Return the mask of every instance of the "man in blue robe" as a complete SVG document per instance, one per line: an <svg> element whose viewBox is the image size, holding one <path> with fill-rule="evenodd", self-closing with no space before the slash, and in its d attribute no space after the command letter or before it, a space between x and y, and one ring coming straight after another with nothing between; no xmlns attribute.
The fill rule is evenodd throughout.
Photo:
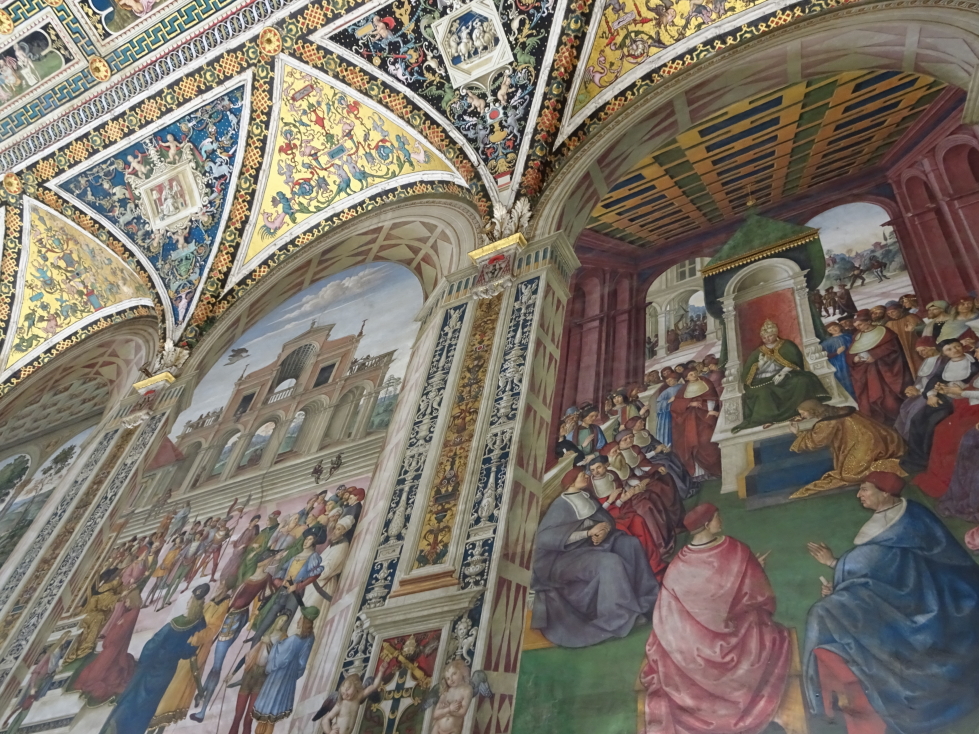
<svg viewBox="0 0 979 734"><path fill-rule="evenodd" d="M847 362L846 354L853 341L853 336L844 332L842 326L835 321L826 325L827 332L831 335L820 343L826 353L828 360L835 370L837 380L849 394L855 398L855 392L850 375L849 366Z"/></svg>
<svg viewBox="0 0 979 734"><path fill-rule="evenodd" d="M276 643L271 648L265 668L266 677L251 714L252 718L257 721L256 734L271 734L275 723L289 717L293 710L298 679L303 676L314 644L313 625L319 614L319 609L312 606L304 606L301 611L298 633Z"/></svg>
<svg viewBox="0 0 979 734"><path fill-rule="evenodd" d="M808 617L804 658L806 694L811 711L833 712L826 680L835 677L830 664L845 665L859 682L856 698L862 690L874 714L895 734L928 734L941 730L979 706L979 567L930 509L899 497L904 481L888 472L872 472L860 487L858 500L875 513L855 537L855 547L837 559L824 544L808 544L815 559L834 569L833 583L823 580L823 599L812 607Z"/></svg>
<svg viewBox="0 0 979 734"><path fill-rule="evenodd" d="M194 658L196 664L197 646L190 644L190 639L206 626L203 616L204 599L210 590L209 584L202 584L194 588L186 613L173 619L162 628L144 645L131 680L101 730L100 734L144 734L175 674L178 664L181 660Z"/></svg>
<svg viewBox="0 0 979 734"><path fill-rule="evenodd" d="M656 397L656 437L666 446L672 446L672 424L671 403L676 396L685 386L685 382L678 379L675 371L670 368L666 368L662 371L663 379L666 385Z"/></svg>

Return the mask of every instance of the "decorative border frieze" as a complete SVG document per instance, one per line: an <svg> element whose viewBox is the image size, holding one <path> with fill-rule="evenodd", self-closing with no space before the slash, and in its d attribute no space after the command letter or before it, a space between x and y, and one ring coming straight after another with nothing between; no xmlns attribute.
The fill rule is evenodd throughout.
<svg viewBox="0 0 979 734"><path fill-rule="evenodd" d="M361 609L370 609L382 606L390 593L393 585L394 574L404 541L404 534L410 522L429 451L441 411L449 378L469 303L463 303L445 310L437 340L433 352L425 384L420 395L386 518L383 525L379 543L361 602Z"/></svg>
<svg viewBox="0 0 979 734"><path fill-rule="evenodd" d="M300 4L302 0L255 0L251 4L232 14L122 79L117 83L49 123L36 129L0 153L0 170L14 171L37 156L47 154L57 144L79 133L88 131L104 120L128 106L157 92L169 80L186 74L188 70L226 50L234 44L256 34L281 14Z"/></svg>
<svg viewBox="0 0 979 734"><path fill-rule="evenodd" d="M475 494L472 503L461 567L460 582L463 589L482 588L487 584L500 519L499 515L510 470L510 460L515 429L524 388L528 354L530 350L540 293L541 278L537 276L522 282L516 286L505 338L503 355L497 378L497 386L492 405L488 434L485 438Z"/></svg>

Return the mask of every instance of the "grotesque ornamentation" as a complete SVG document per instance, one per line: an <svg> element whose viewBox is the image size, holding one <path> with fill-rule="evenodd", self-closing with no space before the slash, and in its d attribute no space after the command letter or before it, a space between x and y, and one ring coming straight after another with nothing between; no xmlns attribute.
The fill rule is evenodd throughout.
<svg viewBox="0 0 979 734"><path fill-rule="evenodd" d="M248 122L250 83L240 79L237 83L165 119L150 135L142 133L139 140L127 139L98 158L53 180L51 186L111 229L113 233L127 243L151 273L159 289L169 303L170 338L176 338L189 321L200 295L202 282L216 252L230 209L231 199L241 162L240 137Z"/></svg>

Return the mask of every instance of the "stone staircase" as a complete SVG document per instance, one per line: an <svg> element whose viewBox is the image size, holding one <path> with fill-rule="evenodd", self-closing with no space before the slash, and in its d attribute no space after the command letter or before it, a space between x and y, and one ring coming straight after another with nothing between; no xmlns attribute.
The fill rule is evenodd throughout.
<svg viewBox="0 0 979 734"><path fill-rule="evenodd" d="M331 444L318 452L285 460L268 468L254 467L221 482L205 482L186 493L173 497L170 507L182 505L185 500L189 500L192 508L191 521L224 514L236 497L240 503L250 498L246 509L254 508L261 504L268 506L287 498L310 494L370 474L374 469L385 441L386 431L380 431L355 441ZM124 534L129 537L152 533L158 525L163 512L146 507L137 510L129 517ZM343 456L343 463L339 471L326 482L326 471L319 485L315 484L310 471L320 459L327 470L332 460L340 452Z"/></svg>

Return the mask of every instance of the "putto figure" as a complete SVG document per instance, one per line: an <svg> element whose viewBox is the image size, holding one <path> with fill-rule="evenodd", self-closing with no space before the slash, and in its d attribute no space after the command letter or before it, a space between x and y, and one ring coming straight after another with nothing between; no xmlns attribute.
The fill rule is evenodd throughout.
<svg viewBox="0 0 979 734"><path fill-rule="evenodd" d="M751 353L743 367L743 422L732 430L738 431L757 426L766 426L790 420L796 415L796 408L803 400L812 399L827 402L830 397L819 379L806 369L802 352L794 342L780 337L778 325L770 319L766 319L759 332L763 343Z"/></svg>

